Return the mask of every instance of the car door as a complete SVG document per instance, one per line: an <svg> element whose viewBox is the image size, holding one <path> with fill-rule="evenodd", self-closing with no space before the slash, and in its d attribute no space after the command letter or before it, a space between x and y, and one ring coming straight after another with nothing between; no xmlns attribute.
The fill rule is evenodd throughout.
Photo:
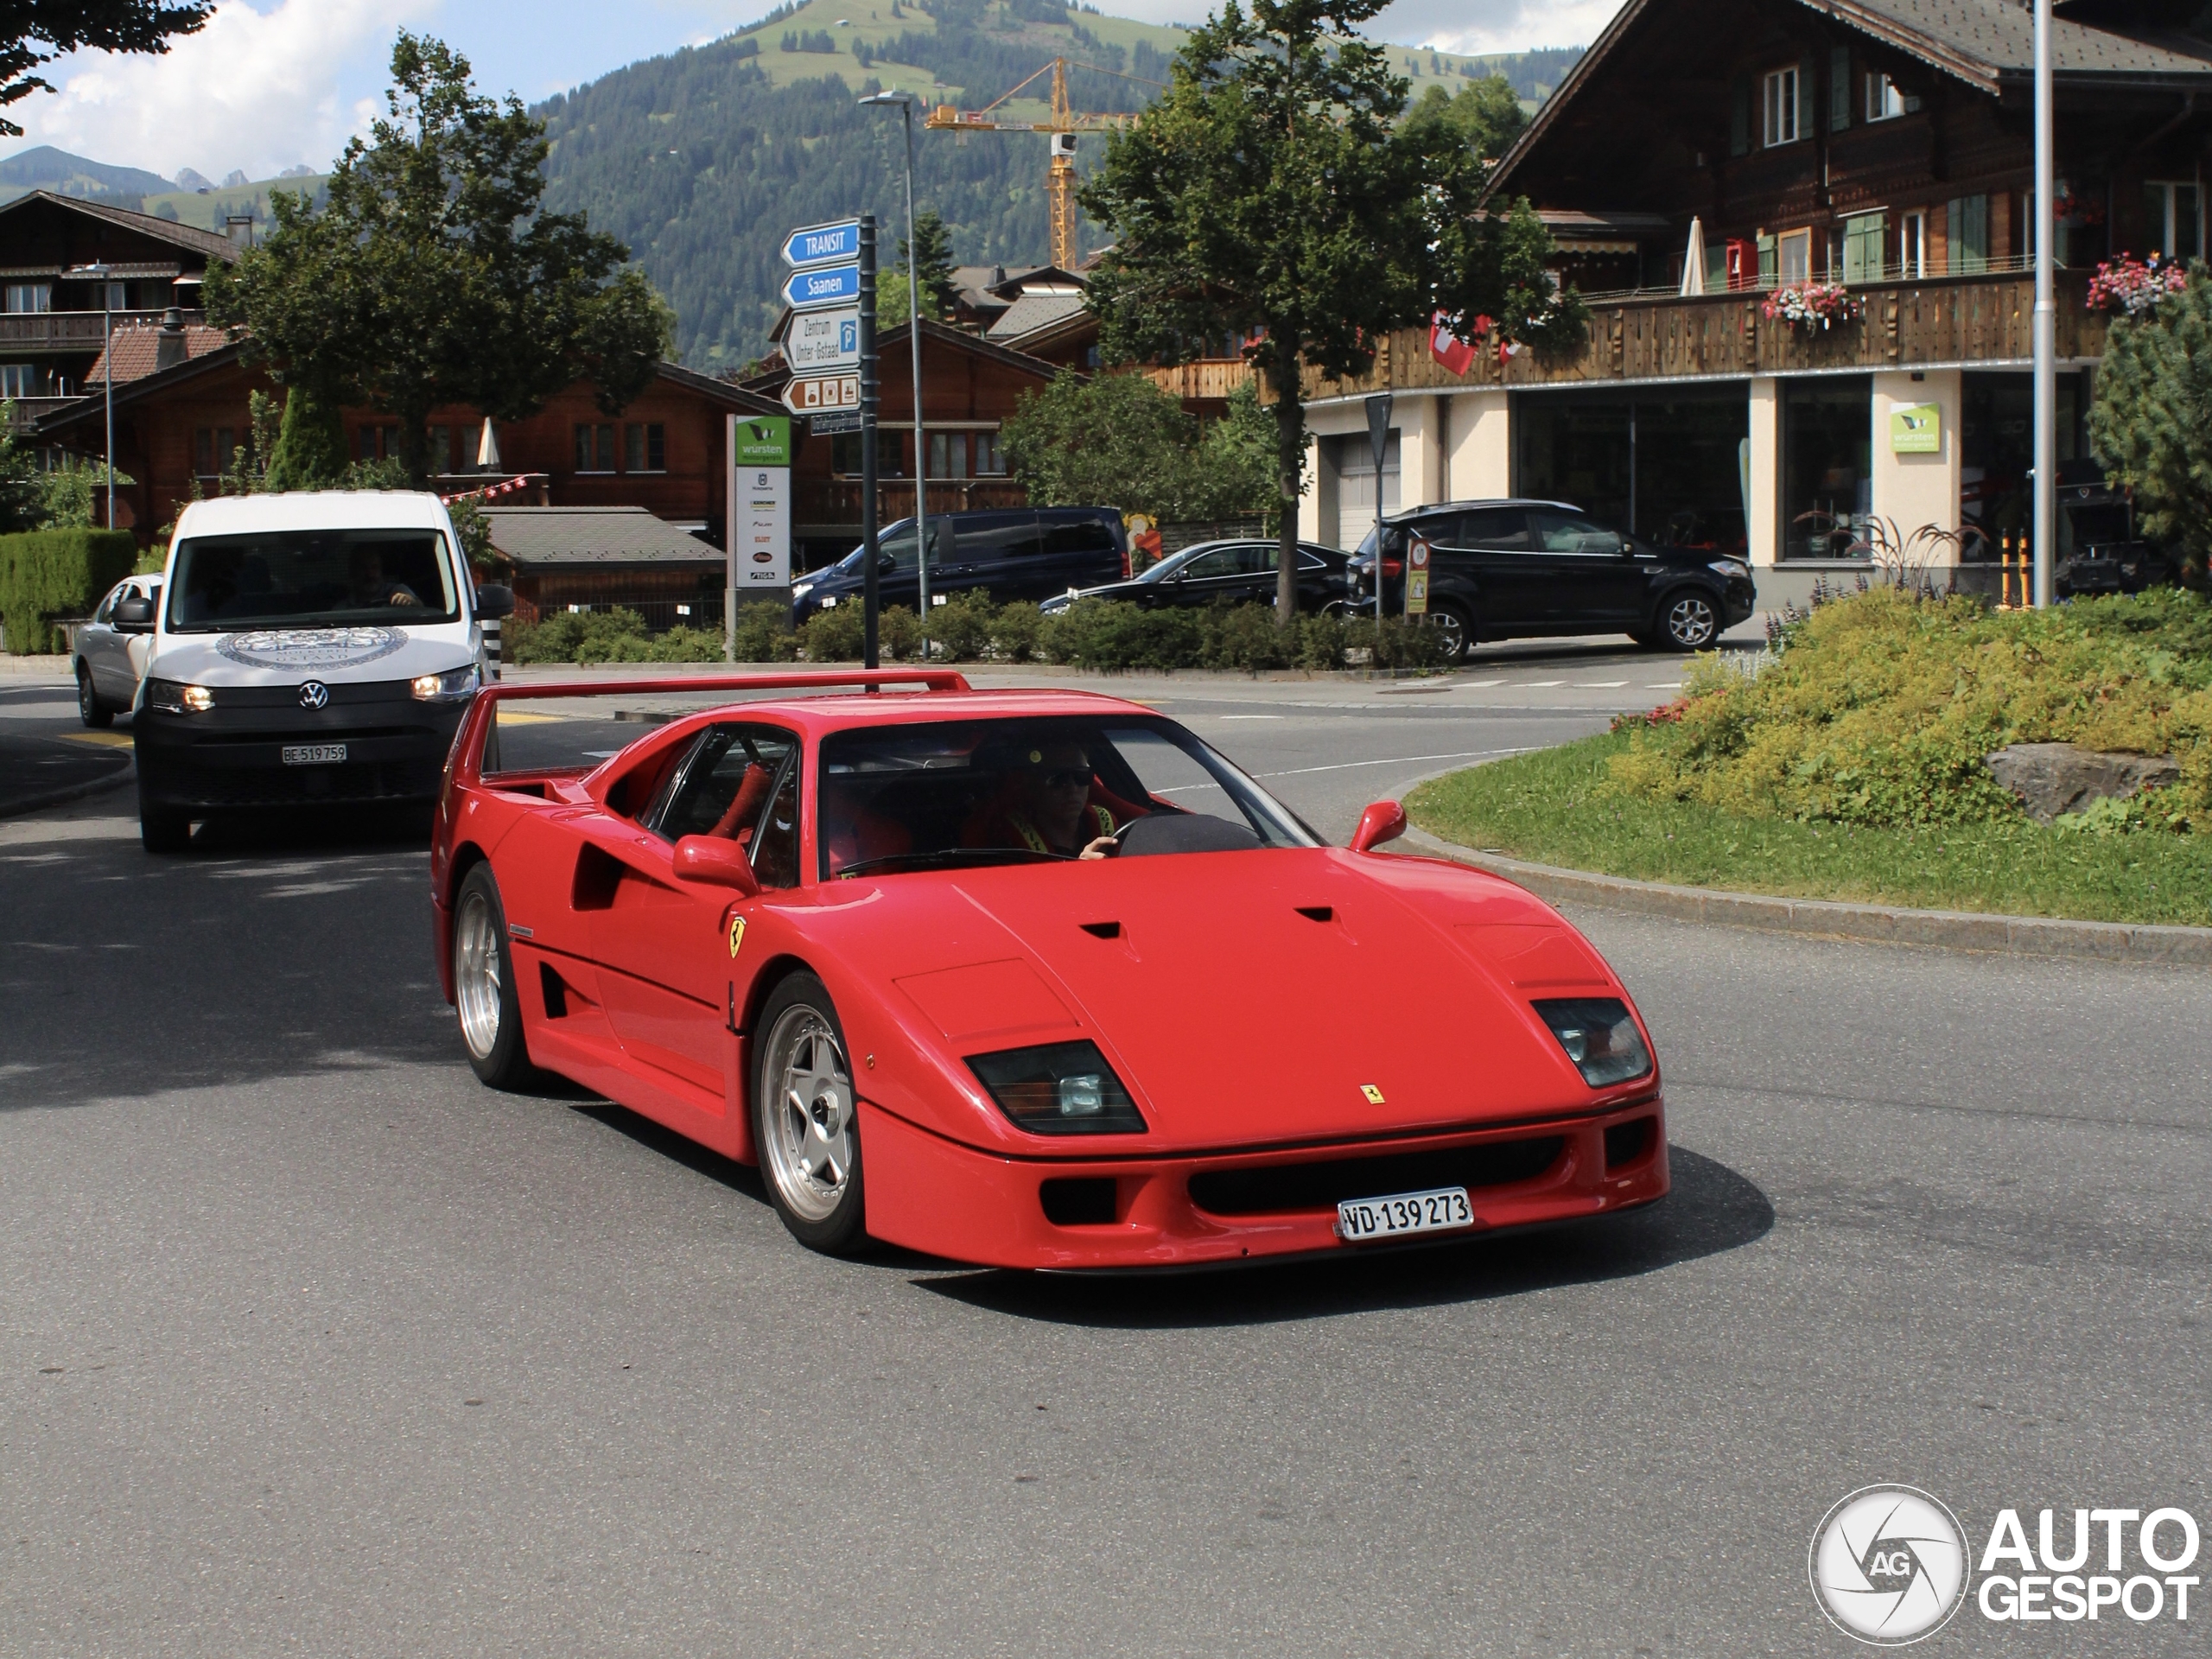
<svg viewBox="0 0 2212 1659"><path fill-rule="evenodd" d="M112 706L123 701L114 660L122 655L111 619L117 603L130 594L133 584L126 581L113 587L98 606L90 622L78 631L75 640L76 655L82 660L101 699Z"/></svg>
<svg viewBox="0 0 2212 1659"><path fill-rule="evenodd" d="M963 514L958 527L957 562L949 568L944 592L983 591L995 600L1051 596L1049 592L1033 594L1027 590L1042 579L1034 573L1042 549L1041 531L1034 511Z"/></svg>
<svg viewBox="0 0 2212 1659"><path fill-rule="evenodd" d="M1561 508L1535 507L1529 514L1530 534L1541 574L1539 580L1544 619L1562 629L1583 631L1624 630L1641 624L1649 560L1638 560L1626 538L1580 514Z"/></svg>
<svg viewBox="0 0 2212 1659"><path fill-rule="evenodd" d="M156 623L150 621L118 631L123 640L128 675L127 698L135 701L138 685L143 679L150 661L155 641ZM158 581L143 584L143 591L151 605L154 615L158 616L163 588Z"/></svg>
<svg viewBox="0 0 2212 1659"><path fill-rule="evenodd" d="M1104 520L1089 515L1058 518L1040 513L1041 545L1037 557L1027 565L1027 585L1018 594L1003 596L1040 600L1073 588L1088 588L1122 579L1120 544Z"/></svg>
<svg viewBox="0 0 2212 1659"><path fill-rule="evenodd" d="M1415 525L1432 544L1431 609L1446 600L1472 603L1474 625L1484 634L1509 632L1543 620L1543 587L1539 563L1533 557L1527 510L1517 506L1478 507Z"/></svg>
<svg viewBox="0 0 2212 1659"><path fill-rule="evenodd" d="M1177 605L1202 606L1216 601L1241 602L1273 596L1274 547L1260 543L1238 543L1210 549L1187 561L1170 583L1160 584L1166 590L1161 597Z"/></svg>
<svg viewBox="0 0 2212 1659"><path fill-rule="evenodd" d="M699 1104L719 1116L741 1097L733 1033L760 957L742 951L744 926L759 899L734 894L728 888L677 880L673 873L673 846L685 835L721 836L747 848L766 894L797 885L797 804L800 748L794 733L766 722L728 721L702 730L635 830L613 816L600 819L592 834L607 861L598 868L595 912L591 920L592 952L607 1018L626 1057L689 1084Z"/></svg>

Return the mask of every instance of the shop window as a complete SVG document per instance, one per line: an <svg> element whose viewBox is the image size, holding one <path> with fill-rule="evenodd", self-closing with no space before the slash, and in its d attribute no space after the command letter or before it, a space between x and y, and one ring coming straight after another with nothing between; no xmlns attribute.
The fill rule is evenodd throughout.
<svg viewBox="0 0 2212 1659"><path fill-rule="evenodd" d="M1865 533L1872 513L1872 386L1868 378L1800 380L1789 385L1783 397L1783 529L1782 552L1785 558L1867 557Z"/></svg>
<svg viewBox="0 0 2212 1659"><path fill-rule="evenodd" d="M939 480L964 480L969 476L967 434L939 432L929 435L929 477Z"/></svg>
<svg viewBox="0 0 2212 1659"><path fill-rule="evenodd" d="M2033 405L2031 374L2023 372L1967 372L1962 376L1960 435L1961 528L1971 532L1963 556L1996 558L2005 538L2025 537L2032 526ZM2061 374L2056 385L2056 447L2063 480L2068 464L2089 453L2083 418L2089 404L2088 375Z"/></svg>
<svg viewBox="0 0 2212 1659"><path fill-rule="evenodd" d="M1515 443L1514 493L1519 496L1570 504L1602 526L1626 531L1649 543L1741 553L1745 545L1745 458L1749 440L1749 406L1741 384L1674 397L1571 393L1516 393L1511 416Z"/></svg>
<svg viewBox="0 0 2212 1659"><path fill-rule="evenodd" d="M0 397L16 399L37 396L38 374L36 365L29 364L0 364Z"/></svg>
<svg viewBox="0 0 2212 1659"><path fill-rule="evenodd" d="M975 434L975 472L978 477L1003 476L1007 470L1001 435L995 432Z"/></svg>
<svg viewBox="0 0 2212 1659"><path fill-rule="evenodd" d="M574 426L575 454L575 472L613 474L615 470L614 429L612 423L579 423Z"/></svg>
<svg viewBox="0 0 2212 1659"><path fill-rule="evenodd" d="M1770 148L1795 142L1802 135L1801 121L1800 69L1796 66L1766 73L1764 82L1764 145Z"/></svg>
<svg viewBox="0 0 2212 1659"><path fill-rule="evenodd" d="M660 423L628 423L624 428L626 469L632 473L665 471L664 424Z"/></svg>
<svg viewBox="0 0 2212 1659"><path fill-rule="evenodd" d="M11 314L42 314L51 310L52 289L49 283L11 283L4 285L5 312Z"/></svg>
<svg viewBox="0 0 2212 1659"><path fill-rule="evenodd" d="M2145 228L2154 249L2171 257L2202 257L2204 249L2199 188L2195 183L2149 181L2145 185Z"/></svg>

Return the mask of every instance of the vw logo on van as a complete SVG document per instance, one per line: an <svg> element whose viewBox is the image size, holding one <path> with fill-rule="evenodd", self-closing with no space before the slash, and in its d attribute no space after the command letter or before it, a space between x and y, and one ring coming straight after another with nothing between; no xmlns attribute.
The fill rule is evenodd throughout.
<svg viewBox="0 0 2212 1659"><path fill-rule="evenodd" d="M327 687L321 681L310 680L302 683L298 692L298 702L302 708L312 710L321 710L327 706L330 696Z"/></svg>

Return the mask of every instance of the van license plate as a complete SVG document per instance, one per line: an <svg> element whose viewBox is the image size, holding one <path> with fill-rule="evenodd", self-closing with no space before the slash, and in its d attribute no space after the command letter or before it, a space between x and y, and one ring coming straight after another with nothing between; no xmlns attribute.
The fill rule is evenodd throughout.
<svg viewBox="0 0 2212 1659"><path fill-rule="evenodd" d="M280 756L283 764L289 766L308 766L340 763L346 760L347 752L346 745L338 744L283 746Z"/></svg>
<svg viewBox="0 0 2212 1659"><path fill-rule="evenodd" d="M1452 1187L1367 1199L1342 1201L1338 1206L1338 1233L1349 1243L1472 1227L1474 1223L1465 1187Z"/></svg>

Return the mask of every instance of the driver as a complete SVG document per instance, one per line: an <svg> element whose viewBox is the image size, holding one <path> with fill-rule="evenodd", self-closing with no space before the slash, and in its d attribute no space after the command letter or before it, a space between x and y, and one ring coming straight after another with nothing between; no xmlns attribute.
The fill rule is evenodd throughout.
<svg viewBox="0 0 2212 1659"><path fill-rule="evenodd" d="M1085 750L1071 740L1048 740L1016 750L1008 767L1007 785L970 825L963 843L972 848L1025 847L1033 851L1089 860L1107 858L1118 850L1116 817L1111 809L1093 798L1094 773Z"/></svg>
<svg viewBox="0 0 2212 1659"><path fill-rule="evenodd" d="M353 592L356 605L365 607L420 607L423 601L406 583L384 576L382 550L373 545L357 550L353 556Z"/></svg>

